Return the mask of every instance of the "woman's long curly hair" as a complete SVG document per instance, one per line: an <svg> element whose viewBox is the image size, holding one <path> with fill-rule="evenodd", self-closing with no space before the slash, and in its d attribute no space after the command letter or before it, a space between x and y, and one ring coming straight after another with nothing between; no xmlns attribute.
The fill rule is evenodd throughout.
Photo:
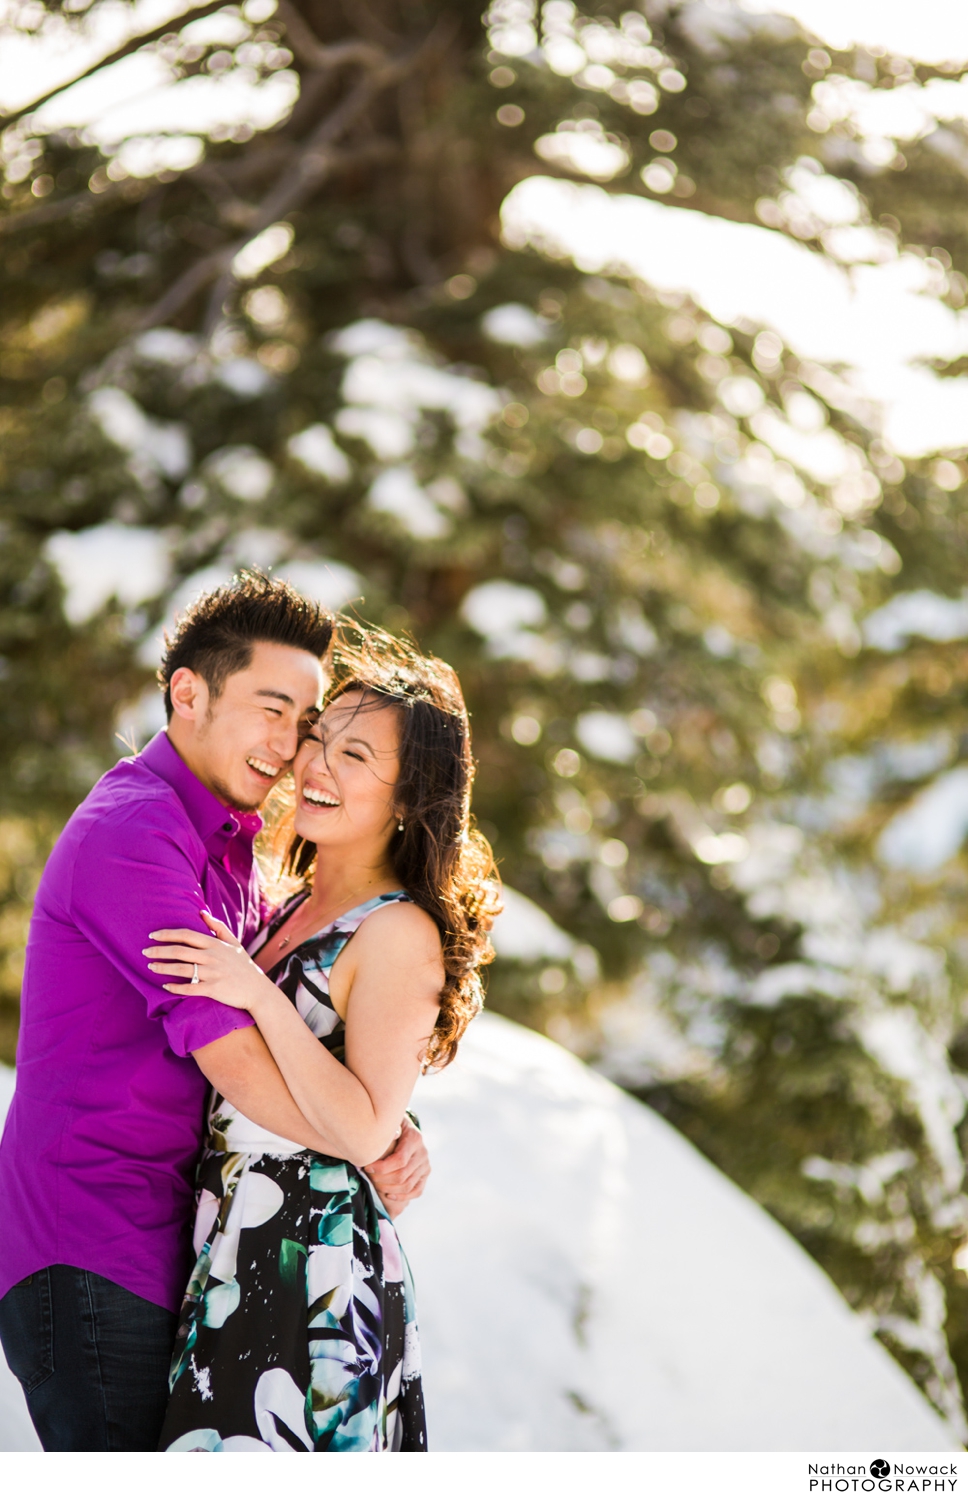
<svg viewBox="0 0 968 1500"><path fill-rule="evenodd" d="M363 691L358 712L383 706L393 706L400 714L399 772L394 801L404 828L394 831L389 853L397 879L415 902L432 916L440 932L445 976L438 1019L423 1060L424 1069L445 1067L455 1056L461 1036L484 1002L481 969L495 957L488 934L501 907L500 885L490 844L471 822L470 803L474 773L468 717L457 675L447 664L386 633L345 619L338 621L328 662L331 678L325 705L351 691ZM316 846L294 834L292 798L287 807L277 807L271 843L277 855L277 872L288 885L308 883L315 867Z"/></svg>

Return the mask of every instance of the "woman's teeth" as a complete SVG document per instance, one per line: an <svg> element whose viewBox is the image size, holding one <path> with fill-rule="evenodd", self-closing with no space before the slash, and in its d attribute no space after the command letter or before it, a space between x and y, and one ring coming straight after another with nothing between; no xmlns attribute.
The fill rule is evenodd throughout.
<svg viewBox="0 0 968 1500"><path fill-rule="evenodd" d="M279 773L279 768L272 765L257 758L251 756L247 758L247 764L258 773L266 777L274 779Z"/></svg>
<svg viewBox="0 0 968 1500"><path fill-rule="evenodd" d="M331 797L324 793L308 788L304 788L303 793L303 799L311 805L318 806L332 807L339 806L339 800Z"/></svg>

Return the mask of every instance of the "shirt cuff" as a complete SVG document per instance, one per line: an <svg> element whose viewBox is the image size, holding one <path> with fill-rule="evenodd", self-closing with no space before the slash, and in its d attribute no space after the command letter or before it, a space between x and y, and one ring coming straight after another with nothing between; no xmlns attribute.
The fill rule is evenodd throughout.
<svg viewBox="0 0 968 1500"><path fill-rule="evenodd" d="M207 998L195 1000L185 998L164 1017L164 1025L169 1045L178 1056L187 1057L197 1050L236 1030L245 1028L254 1024L253 1017L246 1011L238 1010Z"/></svg>

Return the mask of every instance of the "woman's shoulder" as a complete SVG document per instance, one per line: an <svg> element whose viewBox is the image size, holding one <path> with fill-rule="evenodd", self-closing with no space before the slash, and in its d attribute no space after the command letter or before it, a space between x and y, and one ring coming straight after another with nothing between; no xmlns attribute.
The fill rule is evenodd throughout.
<svg viewBox="0 0 968 1500"><path fill-rule="evenodd" d="M439 960L441 949L440 932L432 916L410 898L386 901L373 909L360 926L354 939L358 957L368 954L377 955L384 959L393 959L403 951L412 958L417 955Z"/></svg>

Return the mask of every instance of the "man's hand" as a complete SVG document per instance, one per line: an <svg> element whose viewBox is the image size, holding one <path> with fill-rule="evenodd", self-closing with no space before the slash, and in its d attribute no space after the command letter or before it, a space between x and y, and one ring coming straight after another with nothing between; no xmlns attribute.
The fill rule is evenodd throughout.
<svg viewBox="0 0 968 1500"><path fill-rule="evenodd" d="M364 1168L377 1190L391 1218L396 1218L412 1201L423 1193L431 1168L428 1154L421 1132L414 1126L409 1117L405 1117L400 1135L391 1153Z"/></svg>

